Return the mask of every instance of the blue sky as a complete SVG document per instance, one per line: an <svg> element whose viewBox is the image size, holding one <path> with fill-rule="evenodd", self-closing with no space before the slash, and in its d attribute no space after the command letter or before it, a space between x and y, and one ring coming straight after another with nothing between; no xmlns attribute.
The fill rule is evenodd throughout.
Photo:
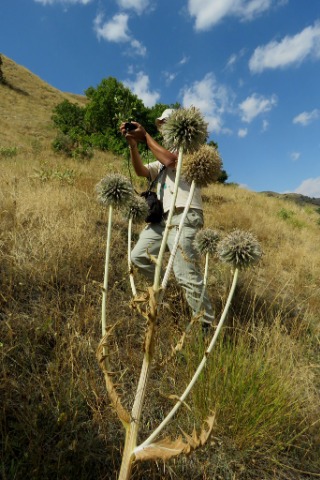
<svg viewBox="0 0 320 480"><path fill-rule="evenodd" d="M97 86L104 77L113 76L123 82L149 106L159 102L169 104L178 101L184 106L198 106L209 122L210 138L216 140L230 180L255 191L294 192L320 198L320 0L1 0L0 52L27 68L53 86L63 91L81 94L90 86Z"/></svg>

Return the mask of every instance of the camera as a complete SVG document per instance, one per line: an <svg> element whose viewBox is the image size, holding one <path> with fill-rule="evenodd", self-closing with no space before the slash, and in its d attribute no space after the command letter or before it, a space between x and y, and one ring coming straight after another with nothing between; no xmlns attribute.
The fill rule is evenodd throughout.
<svg viewBox="0 0 320 480"><path fill-rule="evenodd" d="M126 132L129 132L136 129L138 127L130 122L126 122L125 124L125 128Z"/></svg>

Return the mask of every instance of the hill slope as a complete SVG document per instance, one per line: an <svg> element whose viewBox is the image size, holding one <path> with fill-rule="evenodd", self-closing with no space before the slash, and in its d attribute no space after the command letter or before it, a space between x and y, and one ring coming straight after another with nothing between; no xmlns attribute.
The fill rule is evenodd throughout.
<svg viewBox="0 0 320 480"><path fill-rule="evenodd" d="M64 93L52 87L31 72L25 68L19 65L4 55L1 55L3 61L2 70L6 83L5 85L0 85L0 145L4 147L10 147L17 146L24 149L29 149L34 141L41 142L47 146L55 135L52 125L51 117L54 106L66 99L76 103L84 104L87 99L78 95Z"/></svg>
<svg viewBox="0 0 320 480"><path fill-rule="evenodd" d="M65 98L81 102L85 100L57 91L4 56L4 72L10 86L0 85L1 122L6 122L0 133L0 146L18 147L15 157L0 156L0 372L2 460L1 471L3 479L66 479L99 480L116 478L123 446L123 429L112 410L95 354L100 338L101 296L108 214L96 201L95 186L106 173L117 171L129 176L123 159L107 153L97 153L91 161L80 162L53 154L49 145L54 134L50 122L52 107ZM188 458L180 457L166 465L149 462L136 465L134 479L152 479L297 480L318 478L320 469L319 410L320 253L318 249L320 226L316 205L297 205L282 198L259 194L235 187L216 184L203 191L206 226L218 230L222 236L237 228L252 232L261 243L265 255L255 270L241 271L227 324L213 352L213 356L195 390L165 433L174 437L199 427L210 411L216 411L216 421L213 436L207 444ZM189 310L173 281L157 326L156 356L142 422L142 431L145 438L160 422L184 389L205 349L205 342L199 335L199 325L195 322L183 349L173 362L164 362L190 321ZM115 210L112 235L108 324L114 326L109 346L112 356L110 367L125 406L131 406L141 365L145 320L132 305L127 263L127 221ZM230 268L211 257L208 278L208 289L218 318L226 301L232 278ZM138 286L145 292L146 284L137 276ZM135 240L141 227L137 225L132 233Z"/></svg>

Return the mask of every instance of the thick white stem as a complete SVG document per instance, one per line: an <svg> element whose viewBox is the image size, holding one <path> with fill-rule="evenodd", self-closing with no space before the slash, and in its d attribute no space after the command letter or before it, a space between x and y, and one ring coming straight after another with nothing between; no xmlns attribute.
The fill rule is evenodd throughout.
<svg viewBox="0 0 320 480"><path fill-rule="evenodd" d="M162 268L163 257L166 249L168 236L169 234L169 230L171 226L172 217L174 212L178 189L181 173L182 162L183 156L183 147L180 147L179 152L177 165L173 196L172 201L168 215L165 229L163 235L162 242L160 248L159 253L156 264L153 288L156 292L159 288L160 284L161 266Z"/></svg>
<svg viewBox="0 0 320 480"><path fill-rule="evenodd" d="M154 290L150 289L151 296L150 299L150 308L148 329L147 330L145 340L145 347L144 356L135 398L131 414L131 421L126 431L126 438L121 467L119 475L119 480L128 480L130 477L132 467L134 460L134 452L136 445L140 424L140 420L145 396L147 388L147 384L154 352L154 325L156 318L156 309L157 303L155 298L152 294Z"/></svg>
<svg viewBox="0 0 320 480"><path fill-rule="evenodd" d="M104 278L102 294L102 303L101 318L102 338L106 332L106 320L107 298L108 283L109 265L110 253L111 237L112 217L113 213L113 209L112 205L109 205L109 213L108 220L107 235L106 248L105 263Z"/></svg>
<svg viewBox="0 0 320 480"><path fill-rule="evenodd" d="M209 257L209 254L207 251L205 259L205 265L203 281L203 286L200 298L198 307L195 313L196 314L198 314L201 308L205 292L207 284L208 278Z"/></svg>
<svg viewBox="0 0 320 480"><path fill-rule="evenodd" d="M213 337L204 355L202 360L199 365L190 382L176 404L162 422L147 439L134 450L134 454L135 453L141 450L145 447L149 445L159 434L168 423L183 403L193 387L205 365L208 357L211 352L219 334L222 327L231 303L232 298L234 293L238 277L238 269L235 269L234 275L232 284L227 300L225 307Z"/></svg>
<svg viewBox="0 0 320 480"><path fill-rule="evenodd" d="M136 296L137 294L132 270L131 253L132 233L132 217L129 218L128 227L128 268L130 283L132 291L133 296Z"/></svg>
<svg viewBox="0 0 320 480"><path fill-rule="evenodd" d="M164 277L161 285L162 289L161 294L159 301L161 302L166 287L169 279L178 247L183 227L184 223L190 207L193 197L195 189L195 184L194 180L191 184L190 191L187 200L176 234L172 250L169 259Z"/></svg>

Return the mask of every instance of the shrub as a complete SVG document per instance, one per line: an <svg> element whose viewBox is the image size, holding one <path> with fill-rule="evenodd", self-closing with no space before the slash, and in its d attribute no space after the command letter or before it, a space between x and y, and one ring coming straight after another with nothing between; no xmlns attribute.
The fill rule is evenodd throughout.
<svg viewBox="0 0 320 480"><path fill-rule="evenodd" d="M17 147L0 147L0 156L3 157L7 158L11 158L17 155L18 154L18 150Z"/></svg>

